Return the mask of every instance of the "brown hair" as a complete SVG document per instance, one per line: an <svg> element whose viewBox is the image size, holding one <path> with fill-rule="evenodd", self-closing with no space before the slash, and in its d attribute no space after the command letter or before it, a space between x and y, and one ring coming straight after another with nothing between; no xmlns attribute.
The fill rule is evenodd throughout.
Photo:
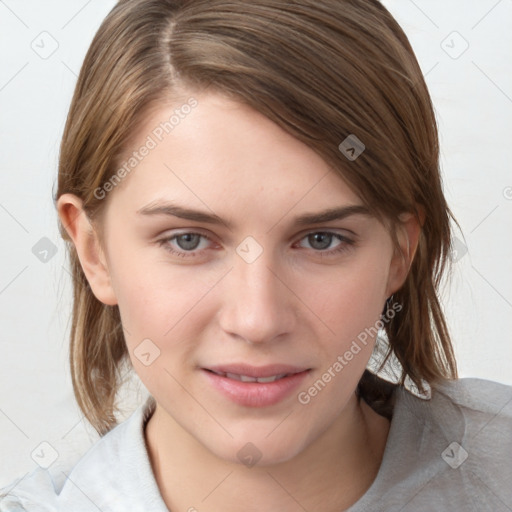
<svg viewBox="0 0 512 512"><path fill-rule="evenodd" d="M425 211L418 249L405 284L393 297L404 307L385 327L389 345L388 357L392 354L402 366L401 383L408 377L422 391L422 380L429 383L457 377L456 363L437 292L451 250L451 216L443 194L439 168L438 136L435 116L426 84L408 39L393 17L377 0L124 0L115 6L99 28L84 61L69 112L61 146L57 195L72 193L82 199L85 210L93 221L101 214L103 203L93 192L115 174L120 155L152 106L175 99L179 91L213 90L252 107L317 152L348 183L376 216L397 225L400 213ZM71 373L75 395L82 412L101 436L116 425L116 395L121 383L120 367L128 358L118 307L103 305L91 292L70 238L60 224L60 232L68 244L74 290L70 348ZM340 143L353 134L366 145L360 157L349 161L339 148Z"/></svg>

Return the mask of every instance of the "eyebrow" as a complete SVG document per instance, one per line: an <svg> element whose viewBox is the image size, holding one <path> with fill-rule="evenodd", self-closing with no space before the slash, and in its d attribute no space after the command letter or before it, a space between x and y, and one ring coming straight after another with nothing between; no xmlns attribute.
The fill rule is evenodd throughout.
<svg viewBox="0 0 512 512"><path fill-rule="evenodd" d="M188 220L218 225L223 225L232 230L232 224L225 221L214 213L210 213L203 211L186 208L167 201L155 201L137 210L137 214L148 216L164 215L176 217ZM322 223L337 220L341 220L354 215L359 215L372 216L370 211L365 205L347 205L347 206L331 208L315 213L306 213L294 218L293 224L299 226Z"/></svg>

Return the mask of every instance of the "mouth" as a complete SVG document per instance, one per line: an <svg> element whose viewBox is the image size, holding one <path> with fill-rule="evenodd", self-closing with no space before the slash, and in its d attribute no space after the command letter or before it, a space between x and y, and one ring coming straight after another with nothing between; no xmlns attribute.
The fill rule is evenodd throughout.
<svg viewBox="0 0 512 512"><path fill-rule="evenodd" d="M301 385L312 369L305 367L278 364L261 367L254 367L243 364L232 364L205 368L201 368L208 382L214 389L232 402L245 407L264 407L274 405L282 401Z"/></svg>

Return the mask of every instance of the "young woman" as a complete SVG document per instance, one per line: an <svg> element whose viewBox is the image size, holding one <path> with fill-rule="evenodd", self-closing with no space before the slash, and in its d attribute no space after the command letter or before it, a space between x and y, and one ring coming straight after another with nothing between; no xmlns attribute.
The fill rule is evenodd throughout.
<svg viewBox="0 0 512 512"><path fill-rule="evenodd" d="M429 94L408 39L389 13L377 0L236 0L128 0L117 3L97 32L81 70L62 141L56 203L63 237L68 242L74 289L70 358L74 391L81 410L102 437L59 481L41 467L3 491L0 510L203 512L260 511L394 511L511 510L512 388L489 381L457 378L456 362L437 292L451 251L450 213L441 187L436 123ZM117 425L116 402L125 366L132 367L151 395L127 420ZM398 372L396 384L381 377L391 371Z"/></svg>

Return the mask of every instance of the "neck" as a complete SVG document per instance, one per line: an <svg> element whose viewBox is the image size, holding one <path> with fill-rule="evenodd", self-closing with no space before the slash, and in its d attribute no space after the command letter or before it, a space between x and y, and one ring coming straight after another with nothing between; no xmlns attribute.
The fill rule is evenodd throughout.
<svg viewBox="0 0 512 512"><path fill-rule="evenodd" d="M219 459L185 431L158 405L147 424L145 434L152 467L164 501L170 511L201 511L206 508L211 512L232 512L240 510L241 506L248 512L279 509L283 512L297 512L305 510L311 512L344 510L356 502L367 490L377 475L382 459L390 424L388 420L374 412L364 401L353 395L336 421L311 444L292 459L274 465L249 467Z"/></svg>

